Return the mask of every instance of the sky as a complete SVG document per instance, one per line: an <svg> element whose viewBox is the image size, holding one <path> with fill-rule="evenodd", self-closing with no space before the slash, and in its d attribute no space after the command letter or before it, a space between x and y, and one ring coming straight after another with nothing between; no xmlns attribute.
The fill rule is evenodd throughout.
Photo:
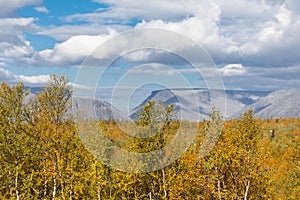
<svg viewBox="0 0 300 200"><path fill-rule="evenodd" d="M200 46L212 60L224 84L225 89L258 90L273 90L300 87L300 0L213 0L209 1L193 0L154 0L150 1L130 0L0 0L0 81L5 81L11 84L21 81L30 86L43 86L49 79L49 74L64 74L68 76L72 83L76 84L78 74L96 49L105 49L98 57L99 65L110 62L109 66L100 66L102 70L106 67L103 87L111 87L125 80L128 81L121 86L138 86L130 83L135 81L141 86L140 80L145 80L145 77L159 77L175 84L167 87L177 87L184 86L176 84L176 76L182 76L190 81L193 87L204 87L200 79L188 62L178 55L182 53L188 57L194 53L193 48L185 43L178 42L178 33ZM175 33L162 37L157 31L156 41L150 49L138 49L145 46L145 35L141 34L126 35L129 31L134 33L146 28L171 31ZM117 40L118 35L125 35L126 41L134 41L128 45L136 47L135 51L128 52L128 47L122 47L124 40ZM154 49L161 44L165 44L165 49ZM106 41L114 41L113 45L105 46L105 44L112 44ZM84 87L84 83L80 82L80 86Z"/></svg>

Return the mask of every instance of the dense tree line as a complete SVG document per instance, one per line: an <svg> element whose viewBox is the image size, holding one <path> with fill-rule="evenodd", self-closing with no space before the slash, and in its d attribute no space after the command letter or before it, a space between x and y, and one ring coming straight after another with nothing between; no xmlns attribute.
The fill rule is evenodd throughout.
<svg viewBox="0 0 300 200"><path fill-rule="evenodd" d="M37 96L31 96L22 83L12 86L2 82L0 89L0 199L300 199L300 154L299 143L300 119L278 119L262 120L254 119L252 111L245 112L241 118L223 122L220 112L212 109L210 121L197 123L189 122L179 122L172 116L173 106L158 106L153 102L149 102L139 114L134 123L141 128L136 131L143 133L148 131L154 137L146 138L128 137L114 121L100 121L96 123L102 133L124 149L135 152L146 152L160 149L174 138L179 126L183 126L182 132L197 128L196 138L194 142L180 158L170 165L155 171L143 173L132 173L119 171L101 163L89 152L83 144L78 134L76 125L69 112L71 104L72 90L64 76L52 76L49 82ZM275 135L270 136L270 129L277 131ZM156 120L150 117L150 114L154 115Z"/></svg>

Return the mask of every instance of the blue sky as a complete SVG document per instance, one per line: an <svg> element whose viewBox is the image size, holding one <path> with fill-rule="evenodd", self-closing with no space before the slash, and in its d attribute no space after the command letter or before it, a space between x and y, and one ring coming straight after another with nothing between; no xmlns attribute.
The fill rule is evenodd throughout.
<svg viewBox="0 0 300 200"><path fill-rule="evenodd" d="M76 82L76 76L85 59L89 57L93 51L108 40L125 31L147 28L156 28L168 30L182 34L204 48L217 66L217 70L223 81L226 89L260 90L269 90L289 88L300 88L300 4L298 0L233 0L229 1L221 0L202 1L196 0L155 0L151 1L129 0L66 0L62 1L54 0L0 0L0 81L5 81L13 84L21 80L27 85L44 85L47 81L50 74L64 74L70 77L72 83ZM131 75L133 80L143 79L143 76L158 76L174 82L174 72L180 73L192 82L193 87L203 87L202 83L190 68L177 59L165 52L149 50L140 50L136 52L128 52L124 57L120 55L119 62L114 62L105 78L105 86L109 87L115 84L117 79L139 65L145 66L136 70ZM192 54L191 48L182 44L171 37L170 49L174 52L183 52ZM102 55L101 60L114 59L110 56L119 50L120 46L116 45L109 48L107 53ZM133 39L139 43L142 36L138 36ZM158 39L157 43L165 42ZM170 66L171 70L163 66Z"/></svg>

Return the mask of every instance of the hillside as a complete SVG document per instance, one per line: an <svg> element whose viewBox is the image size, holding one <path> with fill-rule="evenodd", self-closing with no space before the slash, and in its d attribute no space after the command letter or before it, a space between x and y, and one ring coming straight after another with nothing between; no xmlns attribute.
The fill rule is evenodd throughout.
<svg viewBox="0 0 300 200"><path fill-rule="evenodd" d="M242 110L253 109L255 117L267 119L268 118L300 118L300 89L291 89L287 90L281 90L272 92L266 96L260 99L256 102L247 106Z"/></svg>
<svg viewBox="0 0 300 200"><path fill-rule="evenodd" d="M213 92L214 96L212 100L211 96L210 91L206 89L202 89L185 89L163 90L153 91L149 97L139 106L132 111L131 117L134 117L140 110L146 102L150 100L160 102L164 102L168 105L173 104L175 105L175 109L178 113L178 116L185 116L180 119L186 120L197 121L209 118L209 115L211 108L212 103L221 105L226 103L226 109L223 113L226 118L231 118L234 116L239 114L245 107L250 105L256 102L260 99L266 96L270 92L254 91L248 91L226 90L224 95L223 91L219 90L214 90ZM193 98L195 94L197 98ZM201 117L197 119L197 115ZM200 113L200 115L197 114Z"/></svg>
<svg viewBox="0 0 300 200"><path fill-rule="evenodd" d="M82 98L73 97L74 102L72 110L78 113L84 114L85 118L90 119L97 119L106 120L110 119L121 120L132 118L134 118L144 105L150 100L158 102L165 102L167 105L174 104L179 119L193 121L201 121L204 119L208 119L212 103L221 105L226 103L226 111L222 112L226 119L239 118L241 113L242 113L249 109L253 109L255 117L260 118L300 118L300 89L279 90L271 92L263 91L249 91L227 90L226 89L225 94L219 90L213 90L214 97L212 98L209 90L201 88L196 88L192 89L175 89L155 90L137 107L133 108L129 117L124 113L109 103L109 96L102 95L105 100ZM40 92L40 88L30 88L33 93Z"/></svg>
<svg viewBox="0 0 300 200"><path fill-rule="evenodd" d="M95 119L107 120L111 119L118 120L126 120L127 118L123 113L110 104L105 101L96 99L78 98L73 98L72 101L72 111L74 115L79 114L80 116L84 116L84 119L88 120Z"/></svg>

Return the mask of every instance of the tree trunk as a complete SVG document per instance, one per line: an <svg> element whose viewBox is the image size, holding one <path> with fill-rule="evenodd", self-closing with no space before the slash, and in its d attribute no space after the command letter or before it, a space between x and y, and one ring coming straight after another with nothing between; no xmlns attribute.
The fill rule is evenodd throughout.
<svg viewBox="0 0 300 200"><path fill-rule="evenodd" d="M19 173L18 175L18 170L17 170L15 178L15 187L16 199L19 200L20 199L19 194L18 183L18 179Z"/></svg>
<svg viewBox="0 0 300 200"><path fill-rule="evenodd" d="M250 180L248 180L246 186L244 197L244 200L247 200L248 193L250 185Z"/></svg>
<svg viewBox="0 0 300 200"><path fill-rule="evenodd" d="M73 196L73 169L72 165L70 166L71 170L70 168L71 180L70 187L69 196L70 200L72 200Z"/></svg>
<svg viewBox="0 0 300 200"><path fill-rule="evenodd" d="M134 186L134 199L138 199L137 198L136 186Z"/></svg>
<svg viewBox="0 0 300 200"><path fill-rule="evenodd" d="M44 179L44 192L43 196L44 200L46 200L47 192L47 184L46 169L46 159L44 155L43 161L43 165Z"/></svg>
<svg viewBox="0 0 300 200"><path fill-rule="evenodd" d="M224 175L222 175L222 187L225 188L225 184ZM224 195L224 199L226 200L227 199L226 192Z"/></svg>
<svg viewBox="0 0 300 200"><path fill-rule="evenodd" d="M218 196L219 200L223 199L221 198L220 185L220 180L218 178Z"/></svg>
<svg viewBox="0 0 300 200"><path fill-rule="evenodd" d="M12 184L12 179L11 172L9 169L9 193L11 197L13 193Z"/></svg>
<svg viewBox="0 0 300 200"><path fill-rule="evenodd" d="M164 199L167 199L167 195L166 184L166 179L165 168L162 168L162 172L163 178L162 176L163 180L163 185L164 195Z"/></svg>
<svg viewBox="0 0 300 200"><path fill-rule="evenodd" d="M153 183L151 183L152 192L154 196L154 199L158 199L157 198L154 187Z"/></svg>
<svg viewBox="0 0 300 200"><path fill-rule="evenodd" d="M56 175L57 167L57 159L55 154L54 156L54 160L53 167L54 171L53 180L53 189L52 196L52 200L55 200L57 187L57 179Z"/></svg>
<svg viewBox="0 0 300 200"><path fill-rule="evenodd" d="M101 200L101 187L99 181L99 177L98 166L96 166L96 177L97 191L98 200Z"/></svg>
<svg viewBox="0 0 300 200"><path fill-rule="evenodd" d="M221 184L219 176L219 173L217 168L216 166L215 170L218 177L218 181L217 185L218 189L218 196L219 200L223 199L221 197Z"/></svg>
<svg viewBox="0 0 300 200"><path fill-rule="evenodd" d="M64 186L63 178L61 170L60 169L59 174L60 179L61 193L62 197L60 198L65 199L65 195Z"/></svg>
<svg viewBox="0 0 300 200"><path fill-rule="evenodd" d="M98 200L101 200L101 191L99 186L98 185L97 192Z"/></svg>
<svg viewBox="0 0 300 200"><path fill-rule="evenodd" d="M16 199L18 200L20 199L19 192L19 183L18 185L19 181L19 170L20 158L18 154L17 159L16 168L15 183L15 189Z"/></svg>

